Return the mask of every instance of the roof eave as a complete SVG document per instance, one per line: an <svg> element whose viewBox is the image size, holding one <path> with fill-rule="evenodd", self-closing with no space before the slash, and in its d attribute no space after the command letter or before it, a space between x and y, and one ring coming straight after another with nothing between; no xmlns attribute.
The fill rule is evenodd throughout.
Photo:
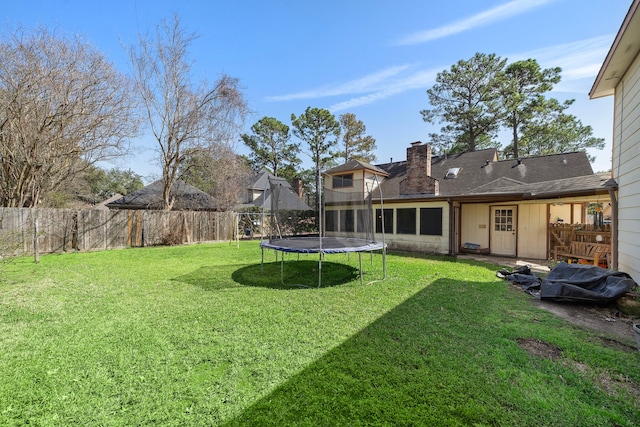
<svg viewBox="0 0 640 427"><path fill-rule="evenodd" d="M615 93L615 88L622 78L637 55L640 50L640 14L636 14L638 8L640 4L640 0L634 0L628 12L600 69L589 94L590 99L594 99L612 95Z"/></svg>

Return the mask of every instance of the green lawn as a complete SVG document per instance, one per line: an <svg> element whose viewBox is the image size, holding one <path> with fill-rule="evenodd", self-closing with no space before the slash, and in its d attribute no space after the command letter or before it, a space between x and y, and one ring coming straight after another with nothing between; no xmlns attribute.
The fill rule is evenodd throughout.
<svg viewBox="0 0 640 427"><path fill-rule="evenodd" d="M613 338L572 326L551 314L533 307L527 295L494 276L498 267L475 262L397 254L387 256L387 280L361 286L357 273L358 255L331 255L323 264L323 288L286 288L280 285L280 265L272 252L267 252L263 272L257 242L242 242L240 248L228 243L41 256L39 265L28 258L18 259L0 269L0 425L105 426L164 425L189 426L228 425L293 425L326 426L343 425L640 426L640 356L634 342L612 342ZM317 285L317 257L289 255L285 268L286 282ZM366 283L382 276L381 258L363 256ZM556 349L557 357L537 357L520 346L526 340Z"/></svg>

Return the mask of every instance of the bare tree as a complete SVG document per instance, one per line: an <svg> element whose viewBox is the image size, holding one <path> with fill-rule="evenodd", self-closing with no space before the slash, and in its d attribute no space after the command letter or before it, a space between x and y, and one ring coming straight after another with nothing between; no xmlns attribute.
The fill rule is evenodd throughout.
<svg viewBox="0 0 640 427"><path fill-rule="evenodd" d="M214 197L216 201L216 208L221 211L231 210L241 203L247 190L248 185L253 173L247 159L235 153L233 147L227 144L218 144L206 151L200 150L195 153L186 156L186 160L180 165L180 176L182 180Z"/></svg>
<svg viewBox="0 0 640 427"><path fill-rule="evenodd" d="M137 89L142 99L151 131L158 144L164 184L163 197L165 209L170 210L174 202L171 196L171 188L179 177L180 165L191 155L214 145L230 141L233 134L237 132L247 112L246 102L239 88L239 81L223 74L211 88L206 82L196 85L192 83L191 66L188 57L188 48L191 42L196 39L196 35L187 33L180 25L179 18L175 15L172 21L165 21L156 28L155 36L140 37L139 46L130 48L130 58L133 66Z"/></svg>
<svg viewBox="0 0 640 427"><path fill-rule="evenodd" d="M0 45L0 150L0 205L12 207L34 207L49 195L64 187L80 172L95 163L122 155L128 147L127 141L136 134L138 124L134 99L130 96L132 83L90 45L76 37L72 38L52 33L43 27L33 31L18 30L7 33Z"/></svg>

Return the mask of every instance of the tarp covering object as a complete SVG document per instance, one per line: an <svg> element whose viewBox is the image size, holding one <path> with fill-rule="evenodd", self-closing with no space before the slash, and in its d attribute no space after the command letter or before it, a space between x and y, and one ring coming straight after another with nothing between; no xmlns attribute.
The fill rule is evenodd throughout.
<svg viewBox="0 0 640 427"><path fill-rule="evenodd" d="M624 295L636 285L635 281L626 273L602 268L595 266L579 264L569 264L562 262L551 270L546 277L540 278L527 267L522 267L510 272L505 269L498 271L497 275L510 281L521 284L526 291L542 299L566 302L590 302L603 303L613 301Z"/></svg>

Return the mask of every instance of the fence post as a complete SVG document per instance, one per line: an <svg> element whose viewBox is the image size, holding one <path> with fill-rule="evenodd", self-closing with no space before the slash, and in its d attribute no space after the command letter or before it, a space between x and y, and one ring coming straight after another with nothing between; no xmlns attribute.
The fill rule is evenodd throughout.
<svg viewBox="0 0 640 427"><path fill-rule="evenodd" d="M33 238L34 250L34 262L37 263L39 262L39 253L38 236L39 232L38 221L37 213L36 216L34 220L34 234Z"/></svg>

